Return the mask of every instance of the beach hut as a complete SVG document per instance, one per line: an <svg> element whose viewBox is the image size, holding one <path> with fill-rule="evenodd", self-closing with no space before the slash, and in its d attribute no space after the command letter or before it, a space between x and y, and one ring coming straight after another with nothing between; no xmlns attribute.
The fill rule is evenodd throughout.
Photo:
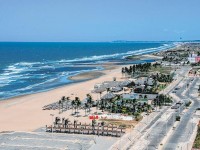
<svg viewBox="0 0 200 150"><path fill-rule="evenodd" d="M100 87L98 88L93 90L92 93L101 93L107 90L105 89L107 88Z"/></svg>
<svg viewBox="0 0 200 150"><path fill-rule="evenodd" d="M114 87L109 90L112 92L119 92L123 90L121 87Z"/></svg>
<svg viewBox="0 0 200 150"><path fill-rule="evenodd" d="M116 97L116 95L111 92L108 93L101 97L101 100L110 100Z"/></svg>
<svg viewBox="0 0 200 150"><path fill-rule="evenodd" d="M123 81L119 83L119 87L126 87L133 83L134 82L130 80L127 80Z"/></svg>
<svg viewBox="0 0 200 150"><path fill-rule="evenodd" d="M118 81L107 81L103 82L103 85L102 86L106 88L118 87L120 82Z"/></svg>

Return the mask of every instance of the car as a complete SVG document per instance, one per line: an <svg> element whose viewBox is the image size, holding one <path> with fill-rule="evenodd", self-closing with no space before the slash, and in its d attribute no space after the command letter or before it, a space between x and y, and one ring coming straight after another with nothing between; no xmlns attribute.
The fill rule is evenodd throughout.
<svg viewBox="0 0 200 150"><path fill-rule="evenodd" d="M181 87L176 87L175 90L179 90L180 88Z"/></svg>
<svg viewBox="0 0 200 150"><path fill-rule="evenodd" d="M177 105L175 105L170 108L172 109L178 109L180 107Z"/></svg>
<svg viewBox="0 0 200 150"><path fill-rule="evenodd" d="M173 92L172 90L172 93L176 93L175 89Z"/></svg>
<svg viewBox="0 0 200 150"><path fill-rule="evenodd" d="M182 105L184 103L180 101L175 104L177 105Z"/></svg>

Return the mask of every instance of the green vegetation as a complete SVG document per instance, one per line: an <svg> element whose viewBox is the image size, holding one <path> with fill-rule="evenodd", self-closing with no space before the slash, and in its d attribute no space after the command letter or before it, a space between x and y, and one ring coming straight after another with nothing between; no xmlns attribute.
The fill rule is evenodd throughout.
<svg viewBox="0 0 200 150"><path fill-rule="evenodd" d="M193 145L193 149L194 148L200 149L200 126L198 126L197 135Z"/></svg>
<svg viewBox="0 0 200 150"><path fill-rule="evenodd" d="M156 67L151 67L150 72L158 72L162 74L170 74L170 73L172 69L173 68L169 67L158 66Z"/></svg>
<svg viewBox="0 0 200 150"><path fill-rule="evenodd" d="M72 107L72 110L75 109L75 115L77 113L80 106L81 106L81 102L79 97L75 97L74 101L73 99L71 103Z"/></svg>
<svg viewBox="0 0 200 150"><path fill-rule="evenodd" d="M159 84L157 87L158 91L164 90L167 86L167 84Z"/></svg>
<svg viewBox="0 0 200 150"><path fill-rule="evenodd" d="M150 113L153 109L153 107L157 107L166 106L172 103L172 98L165 95L161 94L156 97L156 98L152 100L153 105L151 105L147 103L148 101L147 95L141 96L143 95L139 95L139 99L123 99L123 97L119 95L115 98L111 99L105 99L98 102L98 108L103 111L107 111L111 113L118 113L131 116L134 116L136 121L138 121L142 119L141 113L143 112Z"/></svg>
<svg viewBox="0 0 200 150"><path fill-rule="evenodd" d="M155 107L158 106L166 106L168 104L173 102L171 98L165 95L161 94L159 95L153 100L153 104Z"/></svg>
<svg viewBox="0 0 200 150"><path fill-rule="evenodd" d="M99 108L103 111L105 110L110 112L113 113L120 113L128 115L132 115L136 117L137 118L139 118L139 114L143 112L148 112L152 109L150 105L145 102L141 103L139 100L133 99L124 99L120 96L118 96L117 100L116 98L109 100L103 100L99 102Z"/></svg>
<svg viewBox="0 0 200 150"><path fill-rule="evenodd" d="M187 57L189 56L189 52L185 51L177 50L175 51L170 51L166 52L164 57L163 57L162 61L166 61L170 62L179 63L182 61L187 61Z"/></svg>
<svg viewBox="0 0 200 150"><path fill-rule="evenodd" d="M135 76L139 77L142 76L144 77L145 76L147 77L151 75L156 73L155 77L154 75L154 80L156 80L160 82L171 82L173 79L173 74L171 74L171 69L172 71L171 67L164 67L159 63L156 62L155 64L148 63L133 65L129 67L123 67L121 72L123 76L130 75L134 77Z"/></svg>
<svg viewBox="0 0 200 150"><path fill-rule="evenodd" d="M134 114L135 118L136 121L140 121L142 118L141 114L138 112L137 112Z"/></svg>
<svg viewBox="0 0 200 150"><path fill-rule="evenodd" d="M192 63L191 66L200 66L200 62L196 62L198 63Z"/></svg>

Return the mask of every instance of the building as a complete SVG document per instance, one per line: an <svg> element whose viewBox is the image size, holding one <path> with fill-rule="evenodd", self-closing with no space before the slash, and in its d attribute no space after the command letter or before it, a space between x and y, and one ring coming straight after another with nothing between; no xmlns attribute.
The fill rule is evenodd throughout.
<svg viewBox="0 0 200 150"><path fill-rule="evenodd" d="M196 56L198 55L196 54L192 53L194 54L189 54L188 61L191 63L196 63L200 62L200 56Z"/></svg>

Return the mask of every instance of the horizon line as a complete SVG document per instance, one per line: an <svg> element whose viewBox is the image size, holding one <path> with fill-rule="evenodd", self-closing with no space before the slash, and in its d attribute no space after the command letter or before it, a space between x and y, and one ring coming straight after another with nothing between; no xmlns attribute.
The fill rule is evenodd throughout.
<svg viewBox="0 0 200 150"><path fill-rule="evenodd" d="M131 42L189 42L196 41L200 42L200 40L133 40L135 41L127 40L115 40L111 41L0 41L0 43L6 42L9 43L124 43L128 42L126 43Z"/></svg>

